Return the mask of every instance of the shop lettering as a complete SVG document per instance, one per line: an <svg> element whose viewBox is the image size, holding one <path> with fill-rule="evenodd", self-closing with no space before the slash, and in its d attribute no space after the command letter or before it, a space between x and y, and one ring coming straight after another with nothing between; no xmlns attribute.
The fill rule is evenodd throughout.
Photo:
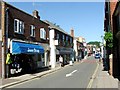
<svg viewBox="0 0 120 90"><path fill-rule="evenodd" d="M35 49L30 49L28 48L27 52L34 52L39 53L39 50L38 50L34 48Z"/></svg>

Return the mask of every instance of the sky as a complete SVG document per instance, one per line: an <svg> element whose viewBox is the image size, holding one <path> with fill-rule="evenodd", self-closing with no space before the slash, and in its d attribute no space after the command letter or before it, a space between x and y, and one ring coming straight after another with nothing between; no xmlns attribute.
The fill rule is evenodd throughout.
<svg viewBox="0 0 120 90"><path fill-rule="evenodd" d="M41 18L41 20L49 20L51 22L55 23L60 26L63 30L70 34L70 29L72 28L74 29L74 33L76 37L82 36L83 37L86 39L86 42L95 41L102 41L101 36L102 35L104 34L104 27L103 29L104 23L104 2L7 2L10 4L32 15L33 10L38 10Z"/></svg>

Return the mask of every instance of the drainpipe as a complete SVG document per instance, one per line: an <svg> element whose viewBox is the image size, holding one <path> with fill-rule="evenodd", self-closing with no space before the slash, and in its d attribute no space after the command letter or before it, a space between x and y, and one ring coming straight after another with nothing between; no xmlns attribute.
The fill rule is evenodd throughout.
<svg viewBox="0 0 120 90"><path fill-rule="evenodd" d="M5 39L6 50L6 54L5 52L6 56L8 52L8 26L9 20L8 22L9 18L8 20L9 16L9 8L7 6L6 11L6 35L5 33L6 39L5 37L6 41ZM10 66L6 65L6 75L8 79L9 73L9 67ZM6 59L5 60L6 62Z"/></svg>

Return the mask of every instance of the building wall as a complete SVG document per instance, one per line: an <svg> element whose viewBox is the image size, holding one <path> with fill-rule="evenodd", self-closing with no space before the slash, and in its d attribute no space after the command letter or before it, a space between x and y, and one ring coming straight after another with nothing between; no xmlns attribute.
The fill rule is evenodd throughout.
<svg viewBox="0 0 120 90"><path fill-rule="evenodd" d="M3 51L6 51L6 46L5 46L5 43L4 40L5 40L5 37L3 37L5 32L5 3L1 2L1 22L0 23L1 24L1 33L2 35L1 36L2 37L1 40L3 44L4 45L3 50L0 48L1 49L1 54L0 54L1 55L1 69L3 69L1 71L6 69L2 67L2 63L4 63L4 62L2 62L2 61L5 61L6 60L6 54ZM4 76L5 75L5 72L2 72L2 76ZM1 44L2 45L2 44ZM1 46L0 46L1 47ZM3 59L3 60L2 60Z"/></svg>
<svg viewBox="0 0 120 90"><path fill-rule="evenodd" d="M50 52L50 62L51 68L55 68L56 62L56 48L54 44L54 42L55 30L53 29L51 30L50 31L50 49L51 47Z"/></svg>
<svg viewBox="0 0 120 90"><path fill-rule="evenodd" d="M6 21L5 13L7 12L5 12L7 7L9 8L8 13L8 37L10 40L15 39L21 40L23 41L36 42L46 44L50 43L49 42L49 40L47 38L49 38L49 35L48 24L45 23L41 20L37 18L35 18L31 15L19 9L17 9L17 8L10 5L5 2L2 2L2 8L0 8L1 9L2 9L0 16L1 14L1 20L0 24L1 24L0 26L2 30L0 31L2 31L2 35L1 34L0 36L2 36L2 39L4 44L4 49L5 53L2 53L5 55L1 55L2 51L1 53L2 49L1 51L1 43L0 46L0 74L1 76L1 72L2 66L1 68L2 61L2 57L5 62L6 58L6 54L7 48L5 40L4 42L5 38L4 36L3 38L3 33L5 37L6 29L6 24L5 19ZM14 19L19 19L19 20L24 22L24 34L19 34L14 32ZM40 38L40 28L44 28L46 31L46 39L45 40ZM35 27L35 37L30 37L30 25L34 25ZM4 72L6 70L5 68Z"/></svg>
<svg viewBox="0 0 120 90"><path fill-rule="evenodd" d="M118 25L119 20L119 16L118 12L119 14L118 9L119 11L117 4L119 3L117 2L118 0L113 1L115 2L110 2L110 8L111 22L111 26L113 34L113 59L110 59L110 65L111 63L110 70L110 74L114 76L115 77L120 77L120 64L119 66L120 62L120 59L119 61L120 56L119 52L120 54L120 44L119 46L120 42L119 38L120 37L116 38L116 35L119 30L119 23ZM112 64L111 62L112 60Z"/></svg>
<svg viewBox="0 0 120 90"><path fill-rule="evenodd" d="M2 46L0 41L0 78L2 75Z"/></svg>
<svg viewBox="0 0 120 90"><path fill-rule="evenodd" d="M59 39L58 40L59 44L58 42L59 45L57 46L63 47L72 48L73 46L72 47L73 41L73 37L64 33L57 30L55 30L55 35L54 39L57 40L57 34L59 34ZM70 44L70 37L72 40ZM68 37L68 40L66 40L66 37ZM64 42L63 39L63 34L64 36Z"/></svg>
<svg viewBox="0 0 120 90"><path fill-rule="evenodd" d="M33 17L33 16L26 13L8 4L6 4L6 7L9 7L9 28L8 26L9 30L8 29L9 33L8 31L8 37L12 39L14 38L17 39L26 40L31 41L44 43L48 43L47 37L48 39L49 37L48 25L37 18ZM22 34L14 33L14 19L18 19L24 22L24 34ZM40 28L44 28L46 31L46 40L40 38ZM31 37L30 34L30 25L34 25L35 27L35 37Z"/></svg>
<svg viewBox="0 0 120 90"><path fill-rule="evenodd" d="M1 65L2 61L2 47L1 46L2 36L1 23L0 24L0 78L2 75L2 63ZM2 9L1 1L0 3L0 13L1 11L1 7ZM1 21L1 13L0 15L0 23Z"/></svg>
<svg viewBox="0 0 120 90"><path fill-rule="evenodd" d="M114 13L117 3L118 0L114 0L114 2L110 2L110 13L111 19L111 23L112 33L113 31L113 18L112 20L113 14Z"/></svg>
<svg viewBox="0 0 120 90"><path fill-rule="evenodd" d="M0 13L2 8L2 3L0 1ZM1 13L0 15L0 23L1 21ZM0 30L1 28L1 22L0 24Z"/></svg>
<svg viewBox="0 0 120 90"><path fill-rule="evenodd" d="M75 55L74 53L75 56L74 57L76 60L77 62L77 58L76 58L78 55L77 42L77 40L75 38L73 42L74 42L74 51Z"/></svg>

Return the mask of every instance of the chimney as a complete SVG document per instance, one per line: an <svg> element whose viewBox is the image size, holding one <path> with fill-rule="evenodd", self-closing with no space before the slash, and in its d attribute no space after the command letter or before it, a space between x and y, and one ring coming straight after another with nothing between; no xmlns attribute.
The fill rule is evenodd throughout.
<svg viewBox="0 0 120 90"><path fill-rule="evenodd" d="M40 16L38 14L40 13L36 10L33 11L33 16L36 18L40 19Z"/></svg>
<svg viewBox="0 0 120 90"><path fill-rule="evenodd" d="M72 27L70 33L73 38L74 36L74 29Z"/></svg>

